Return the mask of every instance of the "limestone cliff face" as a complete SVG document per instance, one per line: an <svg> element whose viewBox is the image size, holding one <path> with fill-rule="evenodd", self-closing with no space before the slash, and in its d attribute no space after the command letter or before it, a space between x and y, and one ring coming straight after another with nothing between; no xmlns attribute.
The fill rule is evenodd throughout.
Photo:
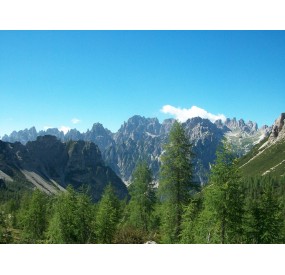
<svg viewBox="0 0 285 275"><path fill-rule="evenodd" d="M126 187L119 177L108 167L105 164L98 146L91 142L77 141L72 141L65 143L61 142L55 136L46 136L42 137L38 137L36 141L28 142L25 146L19 143L8 143L0 141L0 178L6 180L10 177L11 179L16 181L20 179L25 182L29 182L36 187L47 193L56 193L70 185L77 189L84 185L89 189L95 201L99 200L106 185L110 183L112 184L119 198L123 198L128 195Z"/></svg>
<svg viewBox="0 0 285 275"><path fill-rule="evenodd" d="M276 141L285 138L285 113L281 113L280 117L277 119L276 120L273 126L271 136L270 134L269 140L273 141L271 142Z"/></svg>

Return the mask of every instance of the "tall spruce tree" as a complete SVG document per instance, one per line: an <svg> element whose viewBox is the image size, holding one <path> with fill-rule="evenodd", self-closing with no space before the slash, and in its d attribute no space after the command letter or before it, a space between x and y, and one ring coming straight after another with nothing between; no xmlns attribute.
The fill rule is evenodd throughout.
<svg viewBox="0 0 285 275"><path fill-rule="evenodd" d="M175 122L170 132L169 141L164 147L164 153L161 158L162 163L160 172L159 193L161 204L161 225L162 243L178 243L180 238L183 209L183 207L189 203L191 195L190 194L191 190L194 186L192 180L193 171L192 170L192 146L183 127L179 122Z"/></svg>
<svg viewBox="0 0 285 275"><path fill-rule="evenodd" d="M111 184L108 184L104 191L101 199L98 205L96 216L96 237L97 243L102 244L109 244L113 243L113 241L117 228L120 216L120 203L118 199L115 194Z"/></svg>
<svg viewBox="0 0 285 275"><path fill-rule="evenodd" d="M130 184L129 188L129 192L131 196L131 199L129 203L129 223L133 226L143 231L148 232L151 222L151 216L154 209L154 205L156 200L156 198L152 176L152 173L148 166L146 162L143 162L138 164L133 174L131 186Z"/></svg>
<svg viewBox="0 0 285 275"><path fill-rule="evenodd" d="M237 162L228 145L224 143L217 151L217 159L211 170L209 184L203 189L204 201L204 207L200 215L199 222L199 229L195 232L199 232L197 237L197 242L204 243L241 243L243 234L242 229L242 225L244 204L240 173L238 169Z"/></svg>

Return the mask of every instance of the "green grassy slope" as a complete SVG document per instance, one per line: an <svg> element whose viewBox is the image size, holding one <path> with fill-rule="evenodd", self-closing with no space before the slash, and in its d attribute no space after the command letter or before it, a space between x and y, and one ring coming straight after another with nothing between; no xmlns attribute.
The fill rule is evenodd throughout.
<svg viewBox="0 0 285 275"><path fill-rule="evenodd" d="M285 177L285 141L278 142L269 147L264 150L259 148L267 141L263 141L263 142L255 146L251 152L242 158L240 160L240 164L241 170L244 176L248 177L261 176L265 174L276 177Z"/></svg>

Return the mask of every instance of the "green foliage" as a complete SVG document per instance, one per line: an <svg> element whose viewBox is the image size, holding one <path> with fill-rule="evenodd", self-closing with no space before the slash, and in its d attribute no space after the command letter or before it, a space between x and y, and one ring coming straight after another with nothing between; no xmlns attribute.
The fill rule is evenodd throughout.
<svg viewBox="0 0 285 275"><path fill-rule="evenodd" d="M145 232L138 228L128 225L118 229L114 238L114 243L117 244L143 244L146 240Z"/></svg>
<svg viewBox="0 0 285 275"><path fill-rule="evenodd" d="M182 227L181 234L181 238L180 242L183 244L192 244L196 242L195 235L196 237L196 231L197 225L196 227L197 222L197 218L199 213L199 199L193 199L189 204L184 207L183 211L181 229Z"/></svg>
<svg viewBox="0 0 285 275"><path fill-rule="evenodd" d="M150 170L145 162L139 163L135 170L133 174L133 179L131 184L129 187L129 191L131 198L128 206L129 212L129 224L137 228L146 232L150 230L151 224L151 218L156 200L155 190L154 189L154 185L152 181L152 174Z"/></svg>
<svg viewBox="0 0 285 275"><path fill-rule="evenodd" d="M8 215L3 211L0 208L0 244L8 244L13 242L12 232L11 231L9 227L9 215Z"/></svg>
<svg viewBox="0 0 285 275"><path fill-rule="evenodd" d="M175 122L170 132L169 141L164 147L165 151L161 159L162 163L160 173L159 195L161 200L161 219L162 241L165 243L175 243L179 242L179 238L181 231L181 227L183 210L183 206L189 203L191 197L190 193L194 186L192 182L192 147L186 134L184 129L180 123Z"/></svg>
<svg viewBox="0 0 285 275"><path fill-rule="evenodd" d="M37 243L44 239L44 233L47 227L47 210L48 196L43 193L37 189L33 192L31 196L27 196L23 202L22 207L22 211L20 215L20 219L19 222L22 229L22 242L27 243Z"/></svg>
<svg viewBox="0 0 285 275"><path fill-rule="evenodd" d="M236 160L226 144L217 150L217 159L215 165L213 165L210 176L209 185L205 187L203 191L204 199L204 207L199 218L199 223L202 228L200 231L202 235L199 236L199 240L203 243L240 243L242 234L243 201L243 195L241 185L241 178L238 169Z"/></svg>
<svg viewBox="0 0 285 275"><path fill-rule="evenodd" d="M113 240L116 232L120 217L120 206L119 201L115 194L111 184L106 187L100 202L99 202L97 211L96 216L96 239L97 243L104 244L109 244L113 243Z"/></svg>
<svg viewBox="0 0 285 275"><path fill-rule="evenodd" d="M93 216L93 210L90 197L84 193L76 193L70 185L67 189L67 192L59 194L55 199L53 213L47 234L49 242L54 243L78 244L82 244L91 242L94 238L94 231L92 226Z"/></svg>
<svg viewBox="0 0 285 275"><path fill-rule="evenodd" d="M249 194L247 198L246 211L244 226L245 230L245 243L261 244L265 244L282 243L284 240L284 208L280 199L280 195L276 192L275 185L274 181L270 178L264 178L260 179L255 179L253 185L254 183L254 189L250 190Z"/></svg>

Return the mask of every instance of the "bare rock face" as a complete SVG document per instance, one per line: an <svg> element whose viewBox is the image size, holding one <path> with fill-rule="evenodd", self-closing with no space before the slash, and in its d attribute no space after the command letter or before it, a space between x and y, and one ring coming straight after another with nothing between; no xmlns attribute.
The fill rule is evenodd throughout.
<svg viewBox="0 0 285 275"><path fill-rule="evenodd" d="M277 137L281 134L280 133L282 134L282 130L284 133L284 127L285 117L285 113L282 113L278 119L276 120L274 125L273 128L271 137L274 138L279 138Z"/></svg>
<svg viewBox="0 0 285 275"><path fill-rule="evenodd" d="M281 113L280 117L277 119L276 120L273 126L272 125L272 130L267 143L263 146L270 146L270 145L282 140L285 140L285 113Z"/></svg>

